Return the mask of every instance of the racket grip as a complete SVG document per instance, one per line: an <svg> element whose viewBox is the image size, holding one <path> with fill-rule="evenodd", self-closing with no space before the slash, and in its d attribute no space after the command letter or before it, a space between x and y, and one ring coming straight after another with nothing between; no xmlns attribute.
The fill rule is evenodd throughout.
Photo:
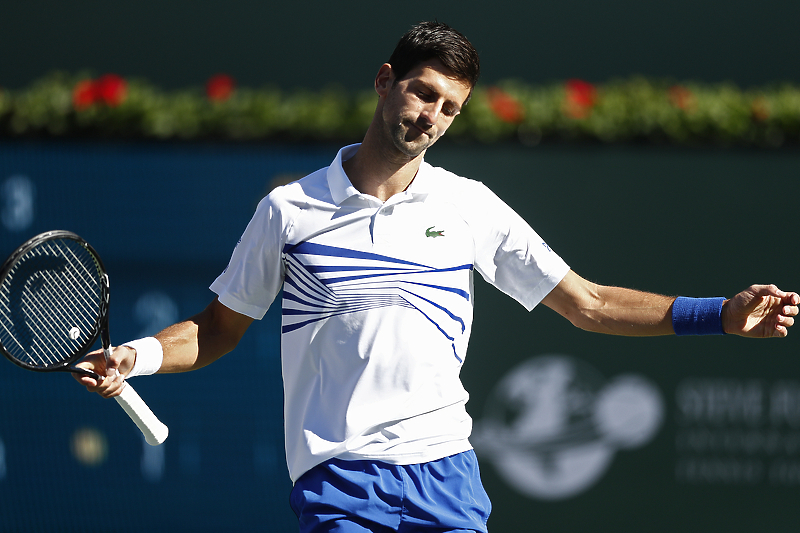
<svg viewBox="0 0 800 533"><path fill-rule="evenodd" d="M160 445L167 439L169 430L167 426L160 421L142 399L129 383L126 383L120 395L115 397L116 400L138 427L143 434L147 443L152 446Z"/></svg>

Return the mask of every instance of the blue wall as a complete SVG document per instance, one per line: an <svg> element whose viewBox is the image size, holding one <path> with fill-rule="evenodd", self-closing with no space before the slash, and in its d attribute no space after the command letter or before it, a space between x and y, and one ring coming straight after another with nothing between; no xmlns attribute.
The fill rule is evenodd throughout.
<svg viewBox="0 0 800 533"><path fill-rule="evenodd" d="M786 340L755 341L731 337L630 339L585 334L543 307L530 312L476 278L476 308L473 336L462 378L471 395L467 408L475 420L474 443L494 509L489 525L492 532L614 531L621 533L795 532L800 516L800 374L796 331ZM116 404L83 391L67 374L36 374L0 361L0 531L75 532L297 531L288 503L290 487L284 459L277 313L272 308L263 321L254 324L236 350L208 368L189 374L136 378L135 388L172 431L164 446L150 448ZM791 291L800 288L794 203L800 195L800 152L639 146L463 146L445 141L430 152L429 162L483 181L517 210L578 273L598 282L691 296L730 295L752 283L774 282ZM206 288L225 265L257 202L274 185L329 164L339 146L66 143L0 142L0 257L37 232L58 228L73 230L92 242L106 262L111 280L111 338L116 343L150 333L202 309L214 295ZM537 413L550 423L536 428Z"/></svg>
<svg viewBox="0 0 800 533"><path fill-rule="evenodd" d="M0 366L0 531L291 531L296 521L288 506L289 481L284 460L278 330L279 313L273 311L250 329L236 351L215 365L189 375L136 379L135 388L171 430L166 444L156 448L144 444L136 428L117 406L83 390L66 374L34 374L5 363ZM330 163L337 149L278 147L250 149L198 146L0 143L0 184L2 192L0 254L4 257L30 236L51 229L71 229L91 242L106 263L111 281L111 335L113 344L155 332L202 309L215 296L206 288L222 270L258 201L276 181L304 174ZM77 441L83 442L84 451L73 451Z"/></svg>

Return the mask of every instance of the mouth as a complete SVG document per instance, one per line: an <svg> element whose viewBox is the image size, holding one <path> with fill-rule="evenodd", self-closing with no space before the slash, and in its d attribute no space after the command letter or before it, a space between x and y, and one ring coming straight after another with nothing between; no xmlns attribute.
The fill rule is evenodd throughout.
<svg viewBox="0 0 800 533"><path fill-rule="evenodd" d="M414 130L420 134L428 136L429 138L433 138L433 136L430 131L430 129L427 130L422 128L413 121L407 121L407 123L410 127L409 129L410 131L414 131Z"/></svg>

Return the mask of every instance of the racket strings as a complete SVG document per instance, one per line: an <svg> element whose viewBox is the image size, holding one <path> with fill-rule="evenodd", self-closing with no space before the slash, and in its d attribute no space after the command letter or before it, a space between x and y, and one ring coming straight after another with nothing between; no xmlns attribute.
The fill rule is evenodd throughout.
<svg viewBox="0 0 800 533"><path fill-rule="evenodd" d="M64 340L57 337L42 335L46 330L45 325L64 323L65 317L70 317L72 312L65 308L64 302L58 296L53 289L58 286L59 281L54 274L55 271L42 271L38 273L45 282L35 290L27 290L22 292L20 304L24 314L29 320L28 324L33 341L30 355L37 359L30 362L53 365L61 361L51 351L41 349L50 345L58 353L62 353L70 347ZM49 247L49 256L53 256L53 248ZM37 249L37 255L42 256L42 251ZM34 283L36 279L31 279L27 283Z"/></svg>
<svg viewBox="0 0 800 533"><path fill-rule="evenodd" d="M99 272L96 268L91 271L85 264L89 259L94 267L93 259L83 247L79 249L84 252L79 258L71 247L67 247L66 251L72 259L70 266L75 268L65 269L62 279L52 281L51 290L51 301L57 301L63 316L74 318L85 317L84 324L92 325L99 313L99 307L101 303L102 292L99 282ZM71 296L77 300L70 301L71 307L66 307L64 298L60 294L56 294L52 289L61 288L60 282L67 284Z"/></svg>
<svg viewBox="0 0 800 533"><path fill-rule="evenodd" d="M41 275L47 282L35 291L23 291L21 303L23 312L30 320L28 324L33 342L31 348L31 355L38 357L40 363L53 365L64 359L57 355L68 353L75 345L68 343L69 335L54 335L54 329L62 329L56 325L63 325L74 324L68 328L78 327L80 331L86 331L91 325L91 317L81 313L85 306L80 309L68 309L56 290L63 281L55 276L48 272Z"/></svg>
<svg viewBox="0 0 800 533"><path fill-rule="evenodd" d="M67 360L89 339L93 339L102 311L105 292L101 278L102 274L92 253L76 241L69 239L55 239L38 244L20 257L0 288L0 333L4 347L19 361L38 367L51 367Z"/></svg>
<svg viewBox="0 0 800 533"><path fill-rule="evenodd" d="M69 331L77 327L79 332L85 332L92 327L99 313L100 295L97 275L93 275L85 264L88 254L81 246L82 258L78 257L72 247L65 245L74 241L46 242L47 255L65 258L68 264L67 268L42 272L42 276L46 282L40 290L24 293L32 296L41 297L41 301L31 301L28 316L32 318L32 323L36 325L35 331L39 342L35 353L43 353L48 346L56 351L59 361L69 357L74 350L75 342L70 342ZM67 306L64 298L65 292L72 298ZM38 315L42 310L47 310L47 314Z"/></svg>
<svg viewBox="0 0 800 533"><path fill-rule="evenodd" d="M59 311L60 303L53 296L51 287L53 282L53 276L46 271L36 267L30 273L30 264L35 264L35 256L42 256L37 252L30 257L25 258L15 273L23 285L11 306L18 316L16 323L17 338L16 343L26 356L30 359L28 363L45 365L60 362L57 354L63 351L63 342L53 342L52 335L46 335L44 325L55 323L63 319L63 311Z"/></svg>

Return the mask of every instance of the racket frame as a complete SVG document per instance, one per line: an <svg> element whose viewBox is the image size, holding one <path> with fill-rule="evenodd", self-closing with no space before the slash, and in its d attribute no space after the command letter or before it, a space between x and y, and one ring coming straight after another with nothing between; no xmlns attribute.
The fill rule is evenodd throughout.
<svg viewBox="0 0 800 533"><path fill-rule="evenodd" d="M6 358L22 368L40 372L65 371L86 375L100 382L104 379L93 371L71 365L86 355L100 336L105 357L107 363L111 352L108 311L110 298L109 277L99 255L89 243L75 233L65 230L52 230L33 237L18 247L0 267L0 285L5 280L7 275L22 256L38 245L51 240L68 239L75 241L89 252L99 272L100 290L99 314L86 340L80 347L75 349L73 355L51 365L39 366L29 364L16 358L0 342L0 350ZM159 420L131 386L126 381L120 394L114 397L117 402L138 426L148 444L155 446L164 442L168 436L169 428Z"/></svg>
<svg viewBox="0 0 800 533"><path fill-rule="evenodd" d="M5 280L7 275L17 264L19 259L36 247L48 241L60 239L68 239L74 241L87 250L95 263L99 274L100 295L99 312L96 320L81 346L75 349L73 355L51 365L39 366L27 363L18 359L9 352L0 341L0 352L13 363L25 369L40 372L67 371L81 374L100 380L100 376L93 371L71 365L85 356L103 333L108 337L108 316L110 295L109 284L109 278L104 265L95 249L85 240L73 232L65 230L53 230L36 235L18 247L5 261L0 268L0 286Z"/></svg>

